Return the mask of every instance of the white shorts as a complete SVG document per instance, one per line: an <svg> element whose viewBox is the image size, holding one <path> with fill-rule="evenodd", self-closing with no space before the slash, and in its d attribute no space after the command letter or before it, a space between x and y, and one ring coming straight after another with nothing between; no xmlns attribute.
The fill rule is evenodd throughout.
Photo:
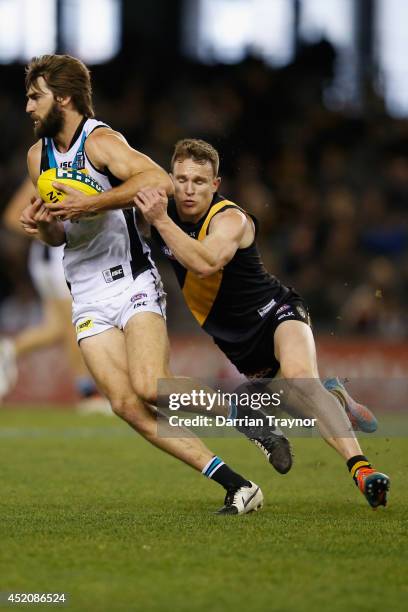
<svg viewBox="0 0 408 612"><path fill-rule="evenodd" d="M112 298L91 303L73 303L73 323L76 330L78 343L84 338L96 335L114 327L123 329L131 317L141 312L153 312L165 317L166 301L162 283L158 272L154 269L149 269L138 276L126 290Z"/></svg>
<svg viewBox="0 0 408 612"><path fill-rule="evenodd" d="M38 241L33 241L29 253L28 266L34 287L42 300L53 299L72 299L65 280L63 265L64 245L57 247L49 247Z"/></svg>

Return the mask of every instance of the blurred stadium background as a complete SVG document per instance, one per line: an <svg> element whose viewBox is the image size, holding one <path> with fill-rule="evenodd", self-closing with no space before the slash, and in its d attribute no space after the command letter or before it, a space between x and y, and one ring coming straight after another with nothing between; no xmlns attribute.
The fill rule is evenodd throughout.
<svg viewBox="0 0 408 612"><path fill-rule="evenodd" d="M222 192L256 215L261 222L260 245L267 268L301 293L310 305L324 370L350 376L401 377L408 373L407 331L408 269L407 231L408 163L408 40L405 30L408 17L408 4L397 0L139 0L0 0L0 53L2 137L0 141L0 211L26 175L26 151L33 141L32 125L25 113L24 65L34 54L67 52L82 58L92 69L96 114L125 135L132 146L146 153L168 169L173 146L180 137L200 137L210 141L221 153ZM0 335L11 336L39 319L42 311L26 270L28 240L6 229L0 225ZM232 371L186 311L170 270L158 256L168 295L169 326L175 371L201 376L226 375ZM19 384L9 399L13 401L72 401L74 390L61 350L54 348L22 362Z"/></svg>

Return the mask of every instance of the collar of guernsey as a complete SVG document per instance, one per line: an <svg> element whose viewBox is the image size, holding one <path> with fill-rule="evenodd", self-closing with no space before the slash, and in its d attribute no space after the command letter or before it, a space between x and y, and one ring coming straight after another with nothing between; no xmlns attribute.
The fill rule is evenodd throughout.
<svg viewBox="0 0 408 612"><path fill-rule="evenodd" d="M72 169L83 169L84 165L84 145L86 138L86 132L84 131L81 138L81 141L72 163ZM46 148L49 168L58 168L58 166L50 139L47 138L45 142L46 142Z"/></svg>
<svg viewBox="0 0 408 612"><path fill-rule="evenodd" d="M205 323L217 296L223 277L223 269L220 269L212 275L205 278L200 278L191 271L187 271L182 291L186 302L193 315L201 326ZM226 207L233 207L240 210L239 206L228 200L223 200L211 206L196 239L202 241L206 237L209 224L214 216L222 209Z"/></svg>

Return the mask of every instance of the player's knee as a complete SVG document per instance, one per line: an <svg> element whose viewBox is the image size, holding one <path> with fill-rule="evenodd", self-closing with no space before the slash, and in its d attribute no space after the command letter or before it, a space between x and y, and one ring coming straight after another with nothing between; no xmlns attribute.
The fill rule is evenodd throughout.
<svg viewBox="0 0 408 612"><path fill-rule="evenodd" d="M304 364L294 361L292 362L284 363L281 362L280 366L281 374L285 379L305 379L316 378L317 374L311 364Z"/></svg>
<svg viewBox="0 0 408 612"><path fill-rule="evenodd" d="M147 411L144 406L142 406L138 398L133 396L129 397L119 397L111 398L111 404L113 412L129 424L140 434L145 437L150 436L155 429L155 420L152 414Z"/></svg>

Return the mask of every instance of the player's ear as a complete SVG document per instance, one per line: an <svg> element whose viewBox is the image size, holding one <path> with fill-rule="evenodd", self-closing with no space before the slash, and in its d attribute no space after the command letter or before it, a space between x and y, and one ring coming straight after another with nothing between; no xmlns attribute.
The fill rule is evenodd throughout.
<svg viewBox="0 0 408 612"><path fill-rule="evenodd" d="M216 191L218 190L221 183L221 177L216 177L215 179L214 177L213 185Z"/></svg>
<svg viewBox="0 0 408 612"><path fill-rule="evenodd" d="M56 100L60 106L65 107L71 102L71 96L58 96L57 95Z"/></svg>

